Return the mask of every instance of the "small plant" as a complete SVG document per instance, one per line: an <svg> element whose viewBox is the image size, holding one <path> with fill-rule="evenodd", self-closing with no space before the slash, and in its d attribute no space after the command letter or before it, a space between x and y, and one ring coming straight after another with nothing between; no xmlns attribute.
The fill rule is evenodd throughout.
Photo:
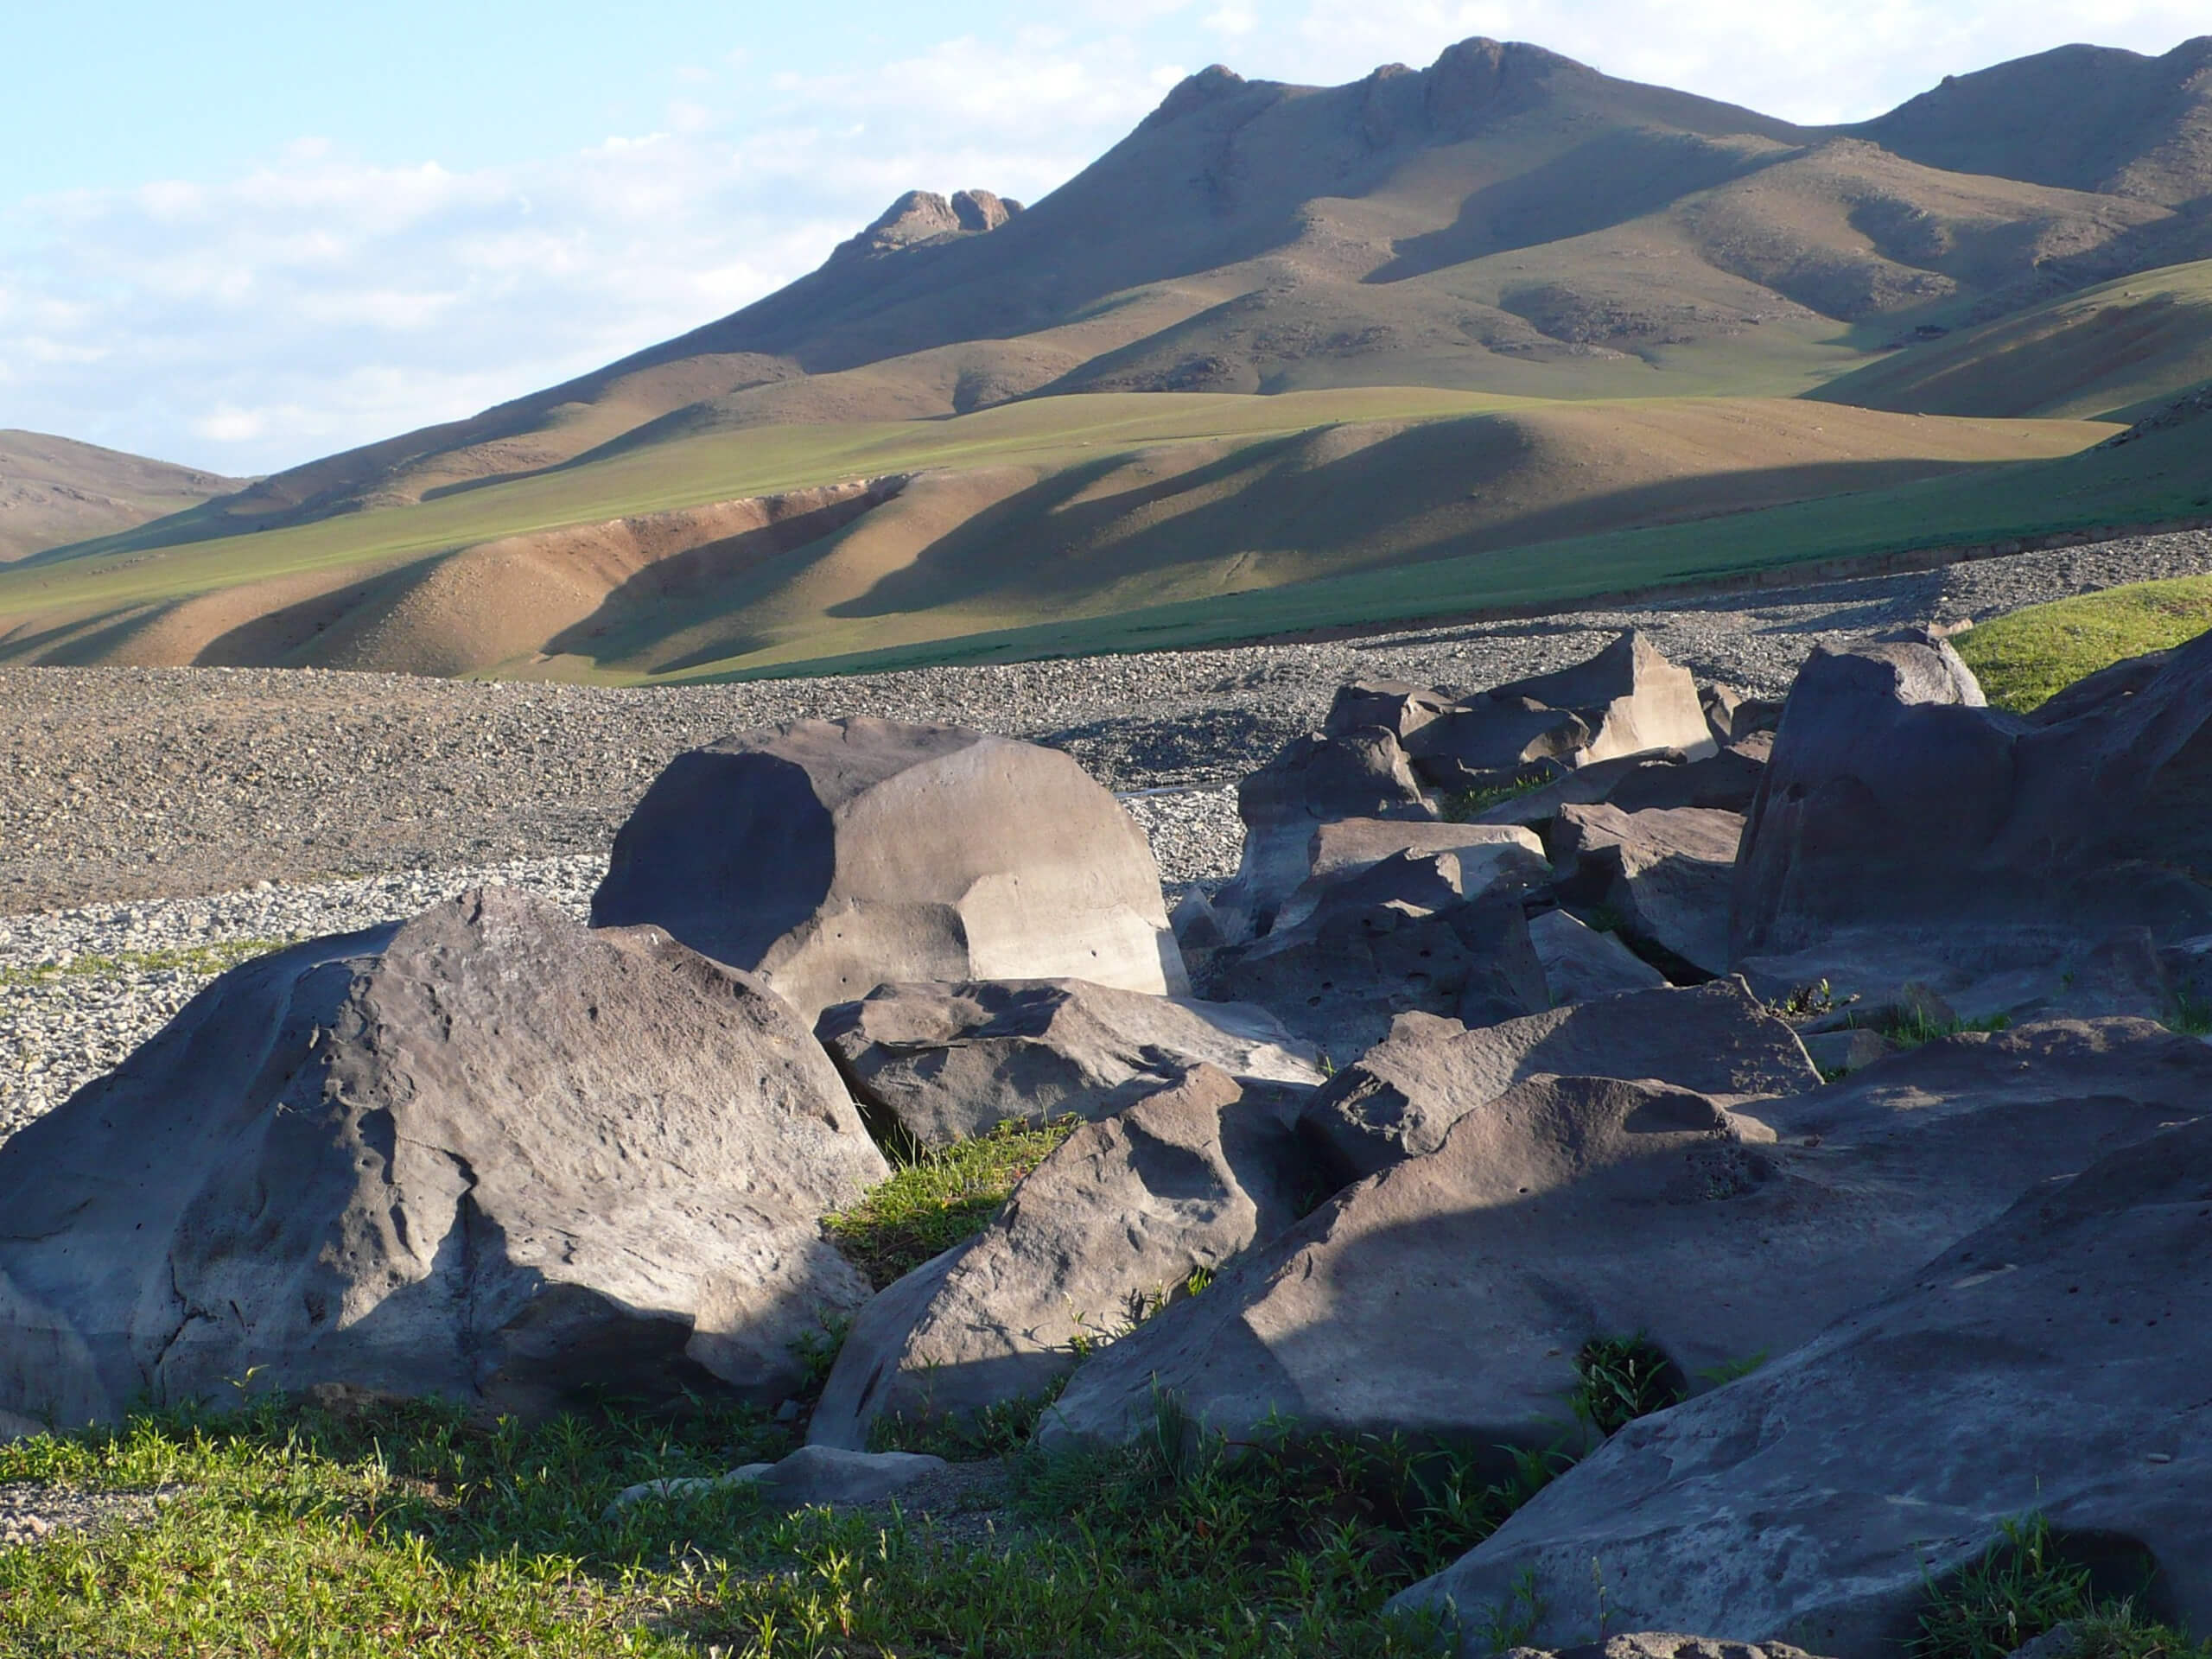
<svg viewBox="0 0 2212 1659"><path fill-rule="evenodd" d="M1499 1654L1529 1643L1548 1608L1538 1588L1535 1567L1529 1567L1518 1573L1506 1600L1493 1605L1480 1623L1471 1626L1483 1650Z"/></svg>
<svg viewBox="0 0 2212 1659"><path fill-rule="evenodd" d="M2010 1016L1999 1014L1972 1020L1956 1018L1940 1020L1916 1007L1899 1016L1882 1028L1882 1034L1901 1049L1910 1049L1941 1039L1967 1033L1997 1033L2009 1028Z"/></svg>
<svg viewBox="0 0 2212 1659"><path fill-rule="evenodd" d="M2064 1564L2058 1557L2046 1518L2037 1515L2002 1523L2001 1536L1974 1562L1940 1586L1931 1580L1927 1587L1930 1604L1920 1617L1921 1635L1913 1646L1915 1659L2003 1659L2025 1643L2065 1623L2082 1618L2095 1611L2088 1568Z"/></svg>
<svg viewBox="0 0 2212 1659"><path fill-rule="evenodd" d="M790 1346L804 1368L804 1376L797 1392L797 1398L808 1402L817 1400L852 1328L851 1316L837 1314L823 1314L815 1331L802 1332Z"/></svg>
<svg viewBox="0 0 2212 1659"><path fill-rule="evenodd" d="M1630 1421L1680 1403L1686 1396L1675 1365L1650 1338L1640 1334L1625 1338L1594 1338L1586 1343L1576 1357L1577 1385L1568 1400L1576 1418L1607 1438Z"/></svg>
<svg viewBox="0 0 2212 1659"><path fill-rule="evenodd" d="M985 1135L943 1147L921 1149L853 1207L826 1217L823 1226L830 1239L880 1290L932 1257L972 1236L988 1225L1015 1185L1072 1132L1081 1120L1071 1116L1038 1127L1009 1121Z"/></svg>
<svg viewBox="0 0 2212 1659"><path fill-rule="evenodd" d="M1776 1010L1783 1019L1796 1020L1816 1018L1834 1011L1837 1005L1828 980L1824 977L1813 983L1795 988L1776 1006Z"/></svg>
<svg viewBox="0 0 2212 1659"><path fill-rule="evenodd" d="M1695 1374L1697 1380L1712 1388L1719 1388L1751 1374L1762 1367L1770 1357L1768 1351L1763 1349L1749 1356L1702 1370Z"/></svg>
<svg viewBox="0 0 2212 1659"><path fill-rule="evenodd" d="M970 1461L1010 1455L1027 1446L1038 1423L1064 1390L1068 1378L1061 1376L1037 1394L992 1403L971 1415L923 1410L912 1414L890 1414L879 1418L870 1427L868 1449L874 1452L899 1451L939 1456L950 1461Z"/></svg>
<svg viewBox="0 0 2212 1659"><path fill-rule="evenodd" d="M22 968L0 969L0 988L49 983L60 978L99 978L134 973L180 972L209 977L298 942L292 938L254 938L219 942L201 945L74 957L64 963Z"/></svg>
<svg viewBox="0 0 2212 1659"><path fill-rule="evenodd" d="M1505 781L1440 794L1437 798L1438 813L1444 822L1467 823L1491 808L1531 793L1552 781L1544 772L1524 772Z"/></svg>
<svg viewBox="0 0 2212 1659"><path fill-rule="evenodd" d="M2178 1034L2195 1037L2212 1036L2212 1003L2183 992L2177 995L2172 1010L2166 1022L2169 1029Z"/></svg>

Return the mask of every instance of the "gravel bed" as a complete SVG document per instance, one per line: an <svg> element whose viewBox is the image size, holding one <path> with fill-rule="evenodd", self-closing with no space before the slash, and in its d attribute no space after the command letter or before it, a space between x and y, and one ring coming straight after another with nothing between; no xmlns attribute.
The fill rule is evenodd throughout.
<svg viewBox="0 0 2212 1659"><path fill-rule="evenodd" d="M158 1506L170 1496L161 1491L79 1490L48 1482L0 1483L0 1549L43 1543L60 1533L99 1530L111 1526L137 1524L150 1520Z"/></svg>
<svg viewBox="0 0 2212 1659"><path fill-rule="evenodd" d="M2029 604L2129 582L2212 571L2212 532L2196 531L1986 559L1931 570L1596 611L1291 644L709 687L633 689L447 681L308 671L0 668L0 1140L107 1069L174 1014L222 963L209 946L305 937L390 921L487 879L531 887L582 913L614 830L672 755L732 730L813 715L938 720L1027 737L1065 749L1118 792L1148 831L1170 890L1226 877L1241 845L1233 781L1321 719L1337 687L1351 678L1395 677L1459 693L1574 663L1632 626L1699 676L1755 695L1780 696L1814 645L1910 623L1978 620Z"/></svg>

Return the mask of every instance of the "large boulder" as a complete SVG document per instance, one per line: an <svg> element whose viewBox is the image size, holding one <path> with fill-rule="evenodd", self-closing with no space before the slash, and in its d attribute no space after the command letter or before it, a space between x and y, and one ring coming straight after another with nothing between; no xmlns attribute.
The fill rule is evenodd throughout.
<svg viewBox="0 0 2212 1659"><path fill-rule="evenodd" d="M1450 706L1450 700L1431 688L1393 680L1382 679L1356 682L1338 689L1323 727L1325 736L1344 736L1365 728L1378 728L1387 731L1402 744L1417 729L1434 720Z"/></svg>
<svg viewBox="0 0 2212 1659"><path fill-rule="evenodd" d="M1732 899L1732 957L1758 980L1829 980L1837 989L1879 994L1883 975L1929 982L1961 1009L2023 1012L2056 1003L2090 953L2124 929L2147 928L2164 945L2212 928L2212 634L2169 653L2157 664L2123 664L2026 720L1989 709L1948 644L1923 632L1815 652L1791 691L1746 828Z"/></svg>
<svg viewBox="0 0 2212 1659"><path fill-rule="evenodd" d="M1550 995L1532 943L1517 884L1468 893L1461 859L1446 854L1391 858L1326 889L1305 919L1249 944L1217 953L1210 967L1208 995L1263 1006L1340 1065L1382 1039L1399 1014L1417 1011L1453 1016L1470 1024L1487 1024L1548 1007ZM1496 868L1485 858L1478 862L1478 879Z"/></svg>
<svg viewBox="0 0 2212 1659"><path fill-rule="evenodd" d="M1567 1642L1602 1619L1704 1630L1744 1641L1789 1636L1847 1659L1897 1653L1912 1637L1930 1585L1980 1559L2008 1523L2040 1513L2066 1554L2120 1569L2106 1592L2149 1595L2148 1611L2204 1630L2212 1618L2212 1431L2203 1403L2212 1343L2201 1313L2212 1297L2212 1122L2198 1121L2117 1148L2072 1176L2032 1187L2002 1217L1902 1275L1892 1294L1728 1388L1627 1427L1457 1565L1403 1593L1400 1605L1461 1609L1468 1659L1490 1652L1476 1624L1483 1609L1509 1601L1535 1611L1535 1640Z"/></svg>
<svg viewBox="0 0 2212 1659"><path fill-rule="evenodd" d="M676 757L615 836L608 874L593 900L594 925L653 924L714 960L761 974L806 1018L893 981L1080 977L1121 988L1175 995L1188 989L1146 836L1116 800L1066 755L1033 745L952 728L859 719L799 721L730 738Z"/></svg>
<svg viewBox="0 0 2212 1659"><path fill-rule="evenodd" d="M1698 807L1655 808L1630 811L1608 804L1565 806L1553 822L1548 840L1561 900L1611 912L1624 934L1690 971L1684 977L1721 975L1729 966L1729 900L1744 819L1733 812Z"/></svg>
<svg viewBox="0 0 2212 1659"><path fill-rule="evenodd" d="M1318 1051L1259 1007L1154 996L1071 980L893 985L824 1011L816 1031L863 1103L917 1144L941 1145L987 1132L1006 1120L1037 1123L1070 1113L1093 1119L1109 1116L1179 1080L1192 1066L1209 1063L1234 1076L1312 1087L1322 1083Z"/></svg>
<svg viewBox="0 0 2212 1659"><path fill-rule="evenodd" d="M1298 738L1238 786L1238 808L1245 830L1238 872L1214 900L1225 935L1233 943L1268 932L1283 901L1313 874L1312 842L1317 825L1345 819L1433 822L1437 815L1426 800L1394 735L1377 727Z"/></svg>
<svg viewBox="0 0 2212 1659"><path fill-rule="evenodd" d="M1412 1014L1400 1019L1385 1041L1342 1069L1306 1104L1302 1121L1342 1184L1436 1150L1453 1123L1538 1074L1657 1079L1692 1091L1727 1098L1789 1095L1815 1088L1821 1081L1795 1032L1735 980L1690 989L1662 988L1612 995L1471 1029L1455 1020Z"/></svg>
<svg viewBox="0 0 2212 1659"><path fill-rule="evenodd" d="M866 1300L869 1287L819 1236L817 1219L888 1173L828 1059L784 1002L751 977L702 958L653 929L596 935L536 897L493 887L467 893L405 923L296 946L227 972L125 1063L0 1147L0 1408L68 1422L114 1416L135 1400L232 1399L235 1380L295 1390L327 1381L531 1414L592 1390L663 1398L717 1387L772 1403L804 1377L791 1344Z"/></svg>
<svg viewBox="0 0 2212 1659"><path fill-rule="evenodd" d="M1205 1065L1115 1117L1079 1128L1019 1185L1003 1211L983 1233L898 1281L863 1312L847 1338L810 1424L813 1442L861 1448L880 1418L966 1419L996 1402L1036 1395L1075 1368L1082 1347L1111 1340L1184 1293L1194 1273L1214 1271L1290 1224L1315 1197L1316 1179L1293 1130L1290 1091L1244 1084Z"/></svg>
<svg viewBox="0 0 2212 1659"><path fill-rule="evenodd" d="M1053 1433L1118 1441L1142 1430L1157 1390L1174 1395L1205 1425L1236 1435L1275 1412L1318 1429L1440 1436L1477 1447L1549 1443L1564 1434L1576 1353L1591 1339L1645 1333L1688 1380L1788 1353L2051 1180L2201 1112L2212 1098L2212 1047L2125 1020L1944 1039L1807 1096L1732 1106L1658 1082L1535 1077L1457 1122L1436 1149L1352 1185L1188 1303L1172 1307L1078 1370L1058 1405ZM1638 1606L1639 1622L1764 1636L1774 1630L1713 1618L1711 1608ZM1861 1421L1891 1409L1894 1391L1845 1385ZM1760 1503L1732 1511L1747 1529L1792 1506ZM1853 1455L1847 1434L1813 1437L1825 1458ZM1686 1503L1682 1549L1698 1535ZM1913 1347L1897 1352L1897 1367L1921 1363ZM2164 1305L2178 1311L2190 1291L2177 1286Z"/></svg>
<svg viewBox="0 0 2212 1659"><path fill-rule="evenodd" d="M1426 861L1449 855L1455 893L1461 898L1535 887L1548 881L1551 874L1542 842L1534 832L1520 826L1416 822L1381 819L1351 819L1317 825L1309 843L1307 877L1282 902L1270 931L1292 929L1314 914L1332 891L1392 860Z"/></svg>

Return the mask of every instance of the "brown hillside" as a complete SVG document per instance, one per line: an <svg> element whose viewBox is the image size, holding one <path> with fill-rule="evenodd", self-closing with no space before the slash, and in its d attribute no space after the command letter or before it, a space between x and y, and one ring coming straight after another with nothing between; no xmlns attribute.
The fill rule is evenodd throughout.
<svg viewBox="0 0 2212 1659"><path fill-rule="evenodd" d="M907 195L806 277L732 315L559 388L283 474L198 518L191 535L220 535L529 474L618 448L722 428L940 416L1043 392L1426 385L1570 397L1802 390L1864 359L1858 350L1928 320L2005 314L2063 287L2185 257L2212 233L2202 41L2158 59L2075 48L1963 78L1849 133L1808 130L1738 107L1612 78L1536 47L1471 40L1420 72L1390 65L1351 85L1321 89L1245 80L1219 67L1190 78L1096 163L1025 212L980 193Z"/></svg>
<svg viewBox="0 0 2212 1659"><path fill-rule="evenodd" d="M138 526L243 487L238 480L47 435L18 430L0 430L0 564L35 553Z"/></svg>

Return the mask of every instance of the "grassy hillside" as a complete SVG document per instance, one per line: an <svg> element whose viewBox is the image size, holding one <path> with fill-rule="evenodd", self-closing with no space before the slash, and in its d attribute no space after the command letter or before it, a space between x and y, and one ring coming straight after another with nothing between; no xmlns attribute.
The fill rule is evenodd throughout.
<svg viewBox="0 0 2212 1659"><path fill-rule="evenodd" d="M940 643L758 668L730 664L719 671L744 677L771 674L870 671L938 662L998 661L1104 652L1182 648L1330 626L1406 623L1490 608L1566 604L1592 594L1738 578L1770 570L1786 580L1789 565L2075 530L2212 517L2212 453L2199 429L2177 428L2116 450L2096 450L2056 461L1993 467L1886 490L1830 498L1689 524L1618 531L1214 599L980 634Z"/></svg>
<svg viewBox="0 0 2212 1659"><path fill-rule="evenodd" d="M1808 394L1815 398L1872 408L1936 414L2133 420L2212 378L2212 259L2148 271L2112 282L1902 352L1829 382Z"/></svg>
<svg viewBox="0 0 2212 1659"><path fill-rule="evenodd" d="M662 677L918 644L1055 619L1116 616L1180 601L1214 607L1325 578L1365 581L1636 526L1688 521L2079 450L2108 431L2087 423L1935 421L1782 399L1649 400L1558 404L1420 389L1349 389L1267 397L1103 394L1033 400L944 421L710 433L613 452L588 463L406 505L180 547L87 550L0 574L0 661L284 664L622 679Z"/></svg>

